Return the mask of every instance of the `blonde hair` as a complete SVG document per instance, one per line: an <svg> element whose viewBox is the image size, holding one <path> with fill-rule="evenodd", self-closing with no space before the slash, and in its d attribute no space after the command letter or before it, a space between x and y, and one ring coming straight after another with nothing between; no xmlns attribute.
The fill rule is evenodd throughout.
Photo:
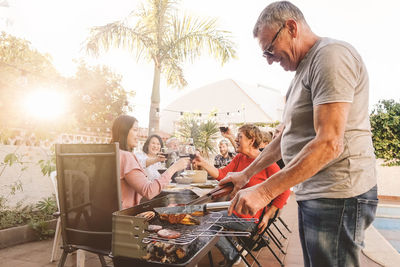
<svg viewBox="0 0 400 267"><path fill-rule="evenodd" d="M261 132L257 126L253 124L245 124L239 128L238 131L243 133L248 139L250 139L254 140L253 145L254 148L258 148L260 145L262 141L262 136Z"/></svg>
<svg viewBox="0 0 400 267"><path fill-rule="evenodd" d="M265 143L270 143L272 140L272 136L273 136L271 132L269 131L261 131L262 137L262 142Z"/></svg>

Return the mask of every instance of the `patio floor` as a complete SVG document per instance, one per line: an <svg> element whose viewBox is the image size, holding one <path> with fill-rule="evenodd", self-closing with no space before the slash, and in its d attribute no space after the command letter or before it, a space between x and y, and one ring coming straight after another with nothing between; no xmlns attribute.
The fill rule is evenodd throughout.
<svg viewBox="0 0 400 267"><path fill-rule="evenodd" d="M9 267L55 267L58 263L57 261L52 263L49 262L53 240L47 240L43 241L33 242L7 248L0 250L0 266ZM286 255L278 253L279 257L287 267L296 267L303 266L302 253L297 228L297 204L293 196L291 196L288 203L282 212L281 216L293 232L289 234L284 227L278 223L278 225L288 239L281 239ZM257 258L263 266L280 266L278 262L273 257L270 251L266 247L257 252ZM95 254L86 253L85 267L96 267L100 266L100 262ZM372 267L381 266L362 254L361 261L361 266ZM65 267L71 267L76 266L76 253L68 256ZM222 256L215 247L212 251L214 263L217 267L217 263L222 260ZM198 267L204 267L209 266L209 262L207 256L199 262ZM243 262L238 266L245 266ZM61 256L59 252L57 259ZM105 259L111 264L109 259Z"/></svg>

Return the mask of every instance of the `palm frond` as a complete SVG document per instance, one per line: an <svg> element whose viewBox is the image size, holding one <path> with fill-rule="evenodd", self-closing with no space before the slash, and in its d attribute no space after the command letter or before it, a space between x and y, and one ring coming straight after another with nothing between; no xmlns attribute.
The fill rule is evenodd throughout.
<svg viewBox="0 0 400 267"><path fill-rule="evenodd" d="M216 122L209 120L200 125L200 138L201 142L198 143L200 143L203 154L207 155L207 156L212 153L216 152L216 144L217 134L219 131L219 129Z"/></svg>
<svg viewBox="0 0 400 267"><path fill-rule="evenodd" d="M136 28L131 28L126 25L124 21L117 21L103 26L93 27L90 32L89 36L85 42L85 46L87 53L97 56L99 55L100 51L108 51L112 48L123 48L132 52L136 49L137 60L143 57L148 60L152 58L151 49L154 45L154 41L149 37L149 33L147 29L139 24Z"/></svg>
<svg viewBox="0 0 400 267"><path fill-rule="evenodd" d="M223 64L227 62L230 58L235 58L236 52L233 41L231 39L230 32L217 29L216 19L202 19L186 15L181 18L174 16L173 21L173 33L166 38L165 51L165 58L167 55L181 59L183 61L188 59L192 62L206 49L208 53L218 59Z"/></svg>
<svg viewBox="0 0 400 267"><path fill-rule="evenodd" d="M168 58L163 60L163 64L162 71L165 76L166 76L167 84L170 86L177 88L182 88L186 86L187 82L184 76L183 69L180 64L181 64L179 61L174 58Z"/></svg>

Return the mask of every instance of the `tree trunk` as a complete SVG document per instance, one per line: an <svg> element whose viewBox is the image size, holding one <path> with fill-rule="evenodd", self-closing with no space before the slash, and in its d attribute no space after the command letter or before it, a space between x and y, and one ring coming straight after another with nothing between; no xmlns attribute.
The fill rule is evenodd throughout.
<svg viewBox="0 0 400 267"><path fill-rule="evenodd" d="M151 99L151 104L149 114L149 119L148 134L149 136L154 133L158 133L159 131L159 123L160 101L160 76L161 70L155 63L154 72L153 85Z"/></svg>

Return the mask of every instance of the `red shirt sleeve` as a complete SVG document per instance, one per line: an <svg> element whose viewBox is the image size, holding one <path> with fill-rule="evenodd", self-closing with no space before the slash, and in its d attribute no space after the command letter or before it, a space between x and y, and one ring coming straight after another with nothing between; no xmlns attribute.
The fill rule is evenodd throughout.
<svg viewBox="0 0 400 267"><path fill-rule="evenodd" d="M239 163L240 159L240 154L237 154L227 166L223 168L218 169L219 173L218 177L216 178L218 181L223 179L227 174L227 173L236 171L236 169Z"/></svg>
<svg viewBox="0 0 400 267"><path fill-rule="evenodd" d="M272 204L276 207L280 209L282 209L284 205L286 205L288 199L290 195L290 189L288 189L282 193L275 198L272 202Z"/></svg>
<svg viewBox="0 0 400 267"><path fill-rule="evenodd" d="M290 194L290 190L288 189L276 197L272 202L272 204L276 207L280 209L282 209L285 204L286 206L287 199L289 198ZM280 170L279 166L275 163L273 163L273 164L266 168L266 173L268 178Z"/></svg>
<svg viewBox="0 0 400 267"><path fill-rule="evenodd" d="M268 178L271 177L271 176L279 171L280 171L280 167L275 163L273 163L273 164L269 166L265 169L266 171L267 176Z"/></svg>

